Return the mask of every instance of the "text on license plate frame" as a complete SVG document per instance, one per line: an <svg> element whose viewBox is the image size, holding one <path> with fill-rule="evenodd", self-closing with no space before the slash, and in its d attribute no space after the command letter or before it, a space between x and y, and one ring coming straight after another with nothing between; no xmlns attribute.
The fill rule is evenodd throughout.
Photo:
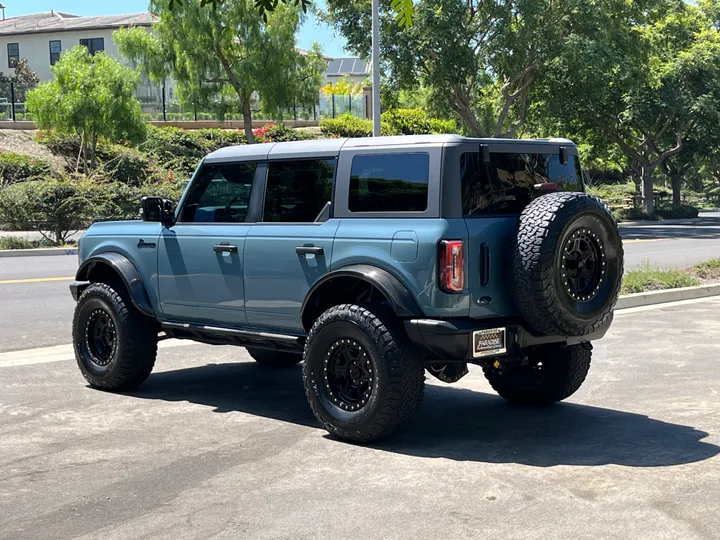
<svg viewBox="0 0 720 540"><path fill-rule="evenodd" d="M507 353L507 332L505 327L473 331L472 336L473 357L476 358L501 355Z"/></svg>

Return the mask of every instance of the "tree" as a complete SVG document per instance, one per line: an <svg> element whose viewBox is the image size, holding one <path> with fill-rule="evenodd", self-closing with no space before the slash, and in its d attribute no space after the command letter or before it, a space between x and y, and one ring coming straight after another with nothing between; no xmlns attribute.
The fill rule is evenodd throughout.
<svg viewBox="0 0 720 540"><path fill-rule="evenodd" d="M587 2L584 12L577 13L567 33L566 48L548 63L547 76L539 96L540 106L570 129L582 130L593 145L613 144L618 146L628 161L635 182L642 190L645 211L654 212L653 173L671 158L681 152L686 142L702 123L718 126L720 103L720 41L716 21L709 15L708 4L701 2L696 6L677 0L649 0L642 2L605 0L606 9ZM680 186L676 184L675 201L679 203Z"/></svg>
<svg viewBox="0 0 720 540"><path fill-rule="evenodd" d="M429 94L428 99L434 110L460 117L468 134L476 136L512 137L519 133L526 119L530 94L535 83L542 76L544 64L558 53L566 20L574 16L573 5L580 0L563 3L550 0L509 0L505 2L490 0L419 0L414 7L414 20L411 27L404 29L393 23L393 1L383 0L381 4L381 56L388 87L410 91L424 88ZM351 51L368 58L370 50L370 4L364 0L329 0L321 18L337 28L346 39Z"/></svg>
<svg viewBox="0 0 720 540"><path fill-rule="evenodd" d="M208 104L213 99L223 110L235 104L242 113L247 141L253 143L252 116L253 101L257 97L263 110L280 117L283 109L297 102L302 104L315 103L326 63L317 45L305 55L295 49L295 35L300 22L300 8L290 5L280 5L270 14L260 14L255 8L252 0L235 0L219 3L212 9L205 9L203 0L186 0L170 9L166 0L151 0L149 9L160 17L152 35L139 28L122 30L116 33L115 39L124 55L134 61L156 81L170 75L179 83L181 97Z"/></svg>
<svg viewBox="0 0 720 540"><path fill-rule="evenodd" d="M52 69L54 77L52 81L44 83L29 93L26 104L40 129L52 129L61 133L74 134L80 137L81 147L78 162L82 161L86 169L94 169L96 165L96 152L99 139L105 138L112 142L144 140L146 127L142 117L140 103L134 96L134 89L140 77L137 73L109 57L103 52L91 55L86 47L78 46L64 53Z"/></svg>

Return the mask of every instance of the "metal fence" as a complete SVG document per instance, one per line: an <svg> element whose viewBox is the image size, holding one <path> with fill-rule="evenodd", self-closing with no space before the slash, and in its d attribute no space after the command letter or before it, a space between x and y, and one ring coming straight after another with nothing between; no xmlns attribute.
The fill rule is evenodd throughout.
<svg viewBox="0 0 720 540"><path fill-rule="evenodd" d="M25 85L17 84L13 82L5 81L0 81L0 120L14 120L12 121L32 120L31 114L26 110L25 101L28 92L31 88Z"/></svg>
<svg viewBox="0 0 720 540"><path fill-rule="evenodd" d="M141 103L142 113L148 121L216 121L221 119L230 120L243 120L241 111L228 110L221 116L216 109L212 110L200 107L183 106L172 94L159 87L143 84L138 87L136 94ZM263 111L258 103L254 103L252 110L254 120L265 121L292 120L318 120L322 118L334 118L348 113L359 118L366 118L366 103L363 95L344 95L319 93L317 102L310 106L300 104L283 109L280 114L269 115ZM32 116L25 107L25 99L30 88L13 83L0 81L0 120L11 121L32 120Z"/></svg>

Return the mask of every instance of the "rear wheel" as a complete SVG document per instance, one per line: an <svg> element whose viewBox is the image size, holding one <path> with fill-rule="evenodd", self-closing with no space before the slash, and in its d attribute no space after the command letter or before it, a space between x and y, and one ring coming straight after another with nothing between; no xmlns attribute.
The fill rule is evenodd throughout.
<svg viewBox="0 0 720 540"><path fill-rule="evenodd" d="M513 403L530 406L548 405L563 400L575 393L585 380L591 362L592 348L589 343L569 346L563 345L548 345L536 348L528 354L528 364L499 370L492 367L484 367L484 373L489 383L500 396Z"/></svg>
<svg viewBox="0 0 720 540"><path fill-rule="evenodd" d="M249 354L257 363L270 368L284 369L291 368L297 364L302 360L302 354L298 354L253 348L246 348Z"/></svg>
<svg viewBox="0 0 720 540"><path fill-rule="evenodd" d="M387 437L407 423L419 408L424 392L424 368L420 355L407 343L401 327L396 325L392 315L385 314L373 307L367 308L349 304L332 307L321 315L314 324L307 339L304 355L303 379L306 395L314 415L326 430L341 440L366 443Z"/></svg>
<svg viewBox="0 0 720 540"><path fill-rule="evenodd" d="M73 322L73 341L77 363L82 374L91 386L102 389L116 391L133 389L145 381L153 369L157 353L158 331L156 323L141 313L133 306L121 284L96 283L89 286L82 294L76 306Z"/></svg>

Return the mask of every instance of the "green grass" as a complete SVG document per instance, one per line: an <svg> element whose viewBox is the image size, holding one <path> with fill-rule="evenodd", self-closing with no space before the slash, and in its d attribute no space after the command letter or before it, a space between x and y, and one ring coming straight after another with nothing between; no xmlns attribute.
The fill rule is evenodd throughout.
<svg viewBox="0 0 720 540"><path fill-rule="evenodd" d="M644 261L641 268L626 272L623 281L621 294L629 294L702 285L702 281L696 276L689 271L676 269L664 270L651 267L648 261Z"/></svg>
<svg viewBox="0 0 720 540"><path fill-rule="evenodd" d="M720 280L720 258L715 258L700 264L693 269L694 274L698 276L700 279L707 280Z"/></svg>

